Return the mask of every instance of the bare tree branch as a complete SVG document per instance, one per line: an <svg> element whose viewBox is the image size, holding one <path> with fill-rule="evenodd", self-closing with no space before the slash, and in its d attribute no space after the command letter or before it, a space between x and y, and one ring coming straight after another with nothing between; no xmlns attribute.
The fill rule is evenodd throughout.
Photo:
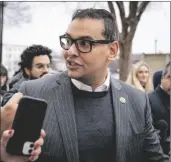
<svg viewBox="0 0 171 162"><path fill-rule="evenodd" d="M139 21L141 16L145 10L149 3L150 2L142 2L138 1L134 2L129 2L129 13L128 17L126 17L125 12L125 8L124 3L119 1L115 1L116 4L119 10L121 23L122 27L121 36L121 38L119 42L120 46L120 79L124 81L126 80L128 75L131 63L131 59L132 47L133 39L135 35ZM109 10L110 8L111 13L115 13L114 7L112 2L108 2Z"/></svg>
<svg viewBox="0 0 171 162"><path fill-rule="evenodd" d="M2 42L3 44L2 40L3 41L2 37L3 29L3 10L4 2L0 1L0 54L1 52L0 57L0 62L2 62Z"/></svg>
<svg viewBox="0 0 171 162"><path fill-rule="evenodd" d="M108 1L107 4L108 2L108 6L110 11L113 15L113 16L116 20L116 15L113 3L112 1Z"/></svg>
<svg viewBox="0 0 171 162"><path fill-rule="evenodd" d="M134 37L137 27L138 21L134 22L134 24L130 27L130 31L128 37L128 39L126 40L131 41L132 41Z"/></svg>
<svg viewBox="0 0 171 162"><path fill-rule="evenodd" d="M136 14L138 5L138 1L130 1L129 6L129 17L136 17Z"/></svg>
<svg viewBox="0 0 171 162"><path fill-rule="evenodd" d="M122 40L121 38L122 41L125 37L126 39L126 37L128 33L128 29L129 25L126 17L125 16L125 10L124 5L122 1L117 1L114 3L116 3L120 13L120 17L122 25L122 32L121 36Z"/></svg>
<svg viewBox="0 0 171 162"><path fill-rule="evenodd" d="M125 10L124 5L122 1L116 1L117 6L118 6L121 18L122 19L124 20L125 16Z"/></svg>
<svg viewBox="0 0 171 162"><path fill-rule="evenodd" d="M139 21L140 20L141 16L150 2L151 1L142 1L137 11L137 20Z"/></svg>
<svg viewBox="0 0 171 162"><path fill-rule="evenodd" d="M29 12L28 12L30 8L30 6L25 2L5 2L3 8L4 6L4 23L8 25L7 26L15 25L19 25L21 23L26 23L30 22L31 18L31 16Z"/></svg>

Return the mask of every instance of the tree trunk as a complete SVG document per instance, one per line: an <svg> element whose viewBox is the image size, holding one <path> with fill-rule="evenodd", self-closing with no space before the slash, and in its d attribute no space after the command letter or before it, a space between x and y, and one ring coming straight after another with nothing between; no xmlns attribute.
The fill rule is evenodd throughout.
<svg viewBox="0 0 171 162"><path fill-rule="evenodd" d="M120 72L120 80L125 81L126 81L128 76L132 60L131 62L132 58L131 59L132 48L132 39L130 42L130 40L128 41L124 41L124 43L121 43L120 41L120 57L119 64L120 68L119 66Z"/></svg>
<svg viewBox="0 0 171 162"><path fill-rule="evenodd" d="M120 76L120 80L125 81L126 81L131 67L132 61L131 55L132 53L132 42L139 22L141 17L149 3L149 1L143 2L138 1L136 2L130 2L129 5L129 15L130 16L126 17L125 12L124 3L120 1L117 1L115 2L119 10L122 27L119 44L120 44L120 57L119 64ZM114 7L113 2L108 1L108 6L110 11L113 15L115 18L116 16ZM128 30L129 29L131 30Z"/></svg>
<svg viewBox="0 0 171 162"><path fill-rule="evenodd" d="M3 4L4 6L4 2L0 1L0 62L2 62L2 42L3 44L2 40L3 28L3 6L4 8Z"/></svg>

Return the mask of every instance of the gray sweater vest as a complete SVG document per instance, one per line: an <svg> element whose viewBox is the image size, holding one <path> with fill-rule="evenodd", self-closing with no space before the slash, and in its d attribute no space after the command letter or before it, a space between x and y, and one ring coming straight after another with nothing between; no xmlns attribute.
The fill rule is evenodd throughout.
<svg viewBox="0 0 171 162"><path fill-rule="evenodd" d="M111 89L110 89L106 92L90 92L84 91L77 89L72 83L72 88L74 96L75 112L76 123L77 127L78 139L79 154L80 158L80 162L115 162L115 138L114 133L115 129L114 118L114 114L111 93Z"/></svg>

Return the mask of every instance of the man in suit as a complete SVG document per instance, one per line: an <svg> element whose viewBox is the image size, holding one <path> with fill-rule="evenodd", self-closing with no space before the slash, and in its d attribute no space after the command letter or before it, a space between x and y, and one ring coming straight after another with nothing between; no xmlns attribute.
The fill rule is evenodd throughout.
<svg viewBox="0 0 171 162"><path fill-rule="evenodd" d="M48 107L43 127L47 135L45 141L39 161L40 162L128 162L164 162L168 161L168 157L164 156L160 145L158 137L153 128L150 108L148 98L146 94L112 77L108 69L108 65L114 60L118 52L118 30L115 18L108 11L101 9L86 9L76 11L68 28L65 34L59 37L61 46L64 50L63 53L66 60L67 72L59 74L55 74L51 76L26 82L22 84L19 91L24 95L45 99L48 103Z"/></svg>
<svg viewBox="0 0 171 162"><path fill-rule="evenodd" d="M161 82L155 90L149 94L149 99L152 111L153 121L154 126L156 129L160 129L162 131L161 129L164 129L160 123L158 122L161 120L162 120L166 121L167 125L165 126L163 124L163 127L165 127L168 125L168 129L166 131L166 136L169 137L170 135L170 68L171 62L168 62L164 69L162 73Z"/></svg>

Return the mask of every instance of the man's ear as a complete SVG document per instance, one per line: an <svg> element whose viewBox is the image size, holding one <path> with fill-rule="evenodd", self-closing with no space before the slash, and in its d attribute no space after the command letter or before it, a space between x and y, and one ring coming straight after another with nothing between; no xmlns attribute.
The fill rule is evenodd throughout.
<svg viewBox="0 0 171 162"><path fill-rule="evenodd" d="M25 73L29 76L30 76L30 69L26 68L24 68Z"/></svg>
<svg viewBox="0 0 171 162"><path fill-rule="evenodd" d="M111 43L109 47L110 49L110 53L108 59L109 61L113 61L117 55L118 53L119 48L119 44L118 41L115 41Z"/></svg>

